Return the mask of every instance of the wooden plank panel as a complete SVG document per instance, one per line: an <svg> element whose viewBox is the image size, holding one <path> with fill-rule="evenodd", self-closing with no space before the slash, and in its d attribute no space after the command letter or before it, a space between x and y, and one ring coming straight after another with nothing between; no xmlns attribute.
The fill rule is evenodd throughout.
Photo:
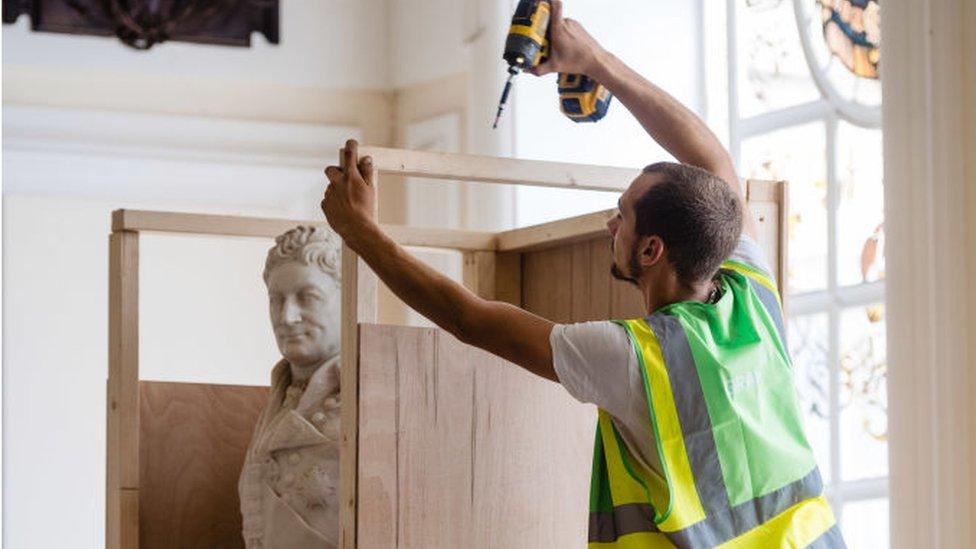
<svg viewBox="0 0 976 549"><path fill-rule="evenodd" d="M559 246L566 244L590 240L600 236L607 237L607 221L616 214L616 209L610 209L532 226L505 231L498 234L497 247L499 251L517 251L524 252Z"/></svg>
<svg viewBox="0 0 976 549"><path fill-rule="evenodd" d="M375 147L359 147L360 156L371 155L376 168L383 174L393 174L438 179L469 181L597 190L624 190L641 171L637 169L483 156L464 154L413 151Z"/></svg>
<svg viewBox="0 0 976 549"><path fill-rule="evenodd" d="M604 320L610 317L609 296L610 289L607 279L610 262L610 253L607 238L601 237L570 245L572 261L569 280L571 289L571 314L574 322L590 320Z"/></svg>
<svg viewBox="0 0 976 549"><path fill-rule="evenodd" d="M474 293L486 299L494 300L496 291L495 287L496 281L496 260L494 252L468 252L463 254L462 261L462 284Z"/></svg>
<svg viewBox="0 0 976 549"><path fill-rule="evenodd" d="M522 307L522 254L514 252L495 252L495 300L502 301Z"/></svg>
<svg viewBox="0 0 976 549"><path fill-rule="evenodd" d="M643 298L637 288L630 282L615 280L611 279L610 300L610 318L617 319L628 319L641 318L647 315Z"/></svg>
<svg viewBox="0 0 976 549"><path fill-rule="evenodd" d="M596 413L595 407L578 403L558 384L543 379L487 354L456 343L449 336L440 335L475 365L475 405L477 410L473 444L475 464L473 509L475 513L472 547L553 548L585 547L588 510L588 494Z"/></svg>
<svg viewBox="0 0 976 549"><path fill-rule="evenodd" d="M596 409L575 402L559 385L537 377L487 353L465 345L438 329L362 325L360 343L362 380L360 461L372 465L363 469L360 511L360 539L362 548L491 547L583 547L585 543L589 474ZM376 382L375 390L364 388Z"/></svg>
<svg viewBox="0 0 976 549"><path fill-rule="evenodd" d="M473 515L474 456L475 452L474 415L475 411L474 386L475 362L455 340L440 336L443 332L432 329L411 330L397 339L398 355L394 362L398 367L397 409L399 442L397 451L399 496L398 518L398 539L400 547L471 547ZM400 329L391 327L393 334Z"/></svg>
<svg viewBox="0 0 976 549"><path fill-rule="evenodd" d="M140 385L141 397L140 454L141 484L138 501L140 546L144 549L199 547L243 547L241 516L237 485L247 449L257 420L268 399L268 387L220 385L142 381Z"/></svg>
<svg viewBox="0 0 976 549"><path fill-rule="evenodd" d="M573 321L571 296L572 249L567 246L523 254L522 269L522 299L524 308L554 322L564 323Z"/></svg>
<svg viewBox="0 0 976 549"><path fill-rule="evenodd" d="M364 527L360 530L358 542L360 548L388 548L396 546L398 520L398 461L397 457L399 437L397 419L397 399L399 374L397 340L389 337L367 337L360 340L360 390L358 439L359 449L359 493L358 516ZM382 327L365 324L364 329L375 330Z"/></svg>
<svg viewBox="0 0 976 549"><path fill-rule="evenodd" d="M124 488L119 490L120 512L121 516L119 538L121 543L121 547L128 549L139 547L139 503L140 489L134 489Z"/></svg>
<svg viewBox="0 0 976 549"><path fill-rule="evenodd" d="M564 323L615 318L634 318L644 316L642 298L632 284L614 280L610 274L611 258L607 237L603 235L585 242L568 244L545 250L525 253L523 259L523 306L528 310L556 322Z"/></svg>
<svg viewBox="0 0 976 549"><path fill-rule="evenodd" d="M139 489L139 408L138 373L138 314L139 240L138 233L130 232L111 233L109 242L109 361L107 386L106 479L106 546L110 548L130 547L123 544L126 533L134 526L125 522L132 515L125 513L127 504L122 497L122 489Z"/></svg>
<svg viewBox="0 0 976 549"><path fill-rule="evenodd" d="M499 234L499 248L523 245L523 307L556 322L575 322L603 318L637 318L646 315L642 297L631 283L613 280L609 272L611 261L605 226L598 231L595 214L591 214L587 221L583 217ZM786 254L786 184L782 182L748 181L749 207L757 221L759 243L766 253L785 294ZM575 237L567 237L569 226L575 226L591 237L581 244Z"/></svg>

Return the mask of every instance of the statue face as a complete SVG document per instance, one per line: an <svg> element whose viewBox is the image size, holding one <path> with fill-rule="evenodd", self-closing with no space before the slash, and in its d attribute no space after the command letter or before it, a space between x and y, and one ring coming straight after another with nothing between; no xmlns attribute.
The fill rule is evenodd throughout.
<svg viewBox="0 0 976 549"><path fill-rule="evenodd" d="M278 347L285 359L295 366L310 366L319 364L338 353L340 330L340 290L334 279L316 267L304 265L293 260L273 268L268 277L269 307L272 324Z"/></svg>

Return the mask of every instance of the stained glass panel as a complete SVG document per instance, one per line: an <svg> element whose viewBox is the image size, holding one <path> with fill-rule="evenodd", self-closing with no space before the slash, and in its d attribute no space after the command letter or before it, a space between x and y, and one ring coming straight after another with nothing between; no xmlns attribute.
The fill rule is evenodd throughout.
<svg viewBox="0 0 976 549"><path fill-rule="evenodd" d="M837 178L839 199L838 216L838 280L840 284L847 285L884 279L884 231L882 134L880 130L862 128L840 121L837 131Z"/></svg>
<svg viewBox="0 0 976 549"><path fill-rule="evenodd" d="M840 326L840 440L841 470L844 481L887 476L888 472L886 362L885 313L883 303L843 310Z"/></svg>
<svg viewBox="0 0 976 549"><path fill-rule="evenodd" d="M831 478L830 463L830 410L828 354L828 318L825 313L792 317L789 322L789 334L790 352L794 367L795 384L804 421L805 432L815 454L824 480Z"/></svg>
<svg viewBox="0 0 976 549"><path fill-rule="evenodd" d="M827 281L826 151L825 146L825 128L823 123L818 122L785 129L755 137L743 142L741 147L743 171L747 178L773 180L787 180L790 185L790 195L788 289L792 294L825 289Z"/></svg>
<svg viewBox="0 0 976 549"><path fill-rule="evenodd" d="M820 7L824 38L832 54L840 60L855 75L866 78L877 79L881 54L879 45L881 37L880 24L880 3L876 0L816 0Z"/></svg>

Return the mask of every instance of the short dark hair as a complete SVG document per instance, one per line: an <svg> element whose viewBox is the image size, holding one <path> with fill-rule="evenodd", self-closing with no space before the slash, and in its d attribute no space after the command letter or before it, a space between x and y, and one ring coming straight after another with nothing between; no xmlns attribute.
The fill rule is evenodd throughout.
<svg viewBox="0 0 976 549"><path fill-rule="evenodd" d="M681 283L687 286L712 279L721 265L732 253L741 234L743 219L741 200L728 184L708 171L693 166L669 162L658 162L644 168L643 173L661 174L661 179L635 201L635 233L641 236L658 235L664 243L668 259L673 266Z"/></svg>

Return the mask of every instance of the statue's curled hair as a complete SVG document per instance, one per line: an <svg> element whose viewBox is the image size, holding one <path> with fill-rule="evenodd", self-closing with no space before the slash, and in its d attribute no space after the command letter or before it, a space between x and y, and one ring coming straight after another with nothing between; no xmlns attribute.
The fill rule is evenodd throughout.
<svg viewBox="0 0 976 549"><path fill-rule="evenodd" d="M266 284L272 270L279 265L292 261L309 266L314 266L330 276L338 283L340 282L340 259L341 241L337 234L327 227L305 226L298 226L276 237L276 245L269 250L266 260L263 277Z"/></svg>

